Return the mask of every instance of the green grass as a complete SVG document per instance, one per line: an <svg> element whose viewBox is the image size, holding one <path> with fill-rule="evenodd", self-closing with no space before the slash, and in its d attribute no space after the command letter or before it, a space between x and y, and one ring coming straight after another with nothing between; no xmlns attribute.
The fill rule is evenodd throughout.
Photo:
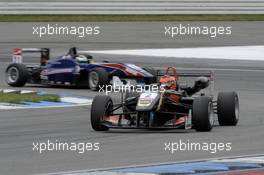
<svg viewBox="0 0 264 175"><path fill-rule="evenodd" d="M6 103L23 104L25 102L38 102L43 101L58 102L60 101L60 97L58 95L48 94L43 95L31 94L26 94L10 93L6 93L0 92L0 103Z"/></svg>
<svg viewBox="0 0 264 175"><path fill-rule="evenodd" d="M90 22L94 22L96 21L101 22L105 21L110 22L118 21L122 22L129 21L264 21L264 15L260 14L261 15L248 14L250 15L0 15L0 22L83 22L87 21Z"/></svg>

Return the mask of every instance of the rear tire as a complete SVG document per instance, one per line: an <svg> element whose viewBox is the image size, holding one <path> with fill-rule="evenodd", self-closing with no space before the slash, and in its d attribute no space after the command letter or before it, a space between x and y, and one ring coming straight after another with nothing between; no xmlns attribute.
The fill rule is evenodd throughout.
<svg viewBox="0 0 264 175"><path fill-rule="evenodd" d="M21 87L25 85L28 80L29 76L29 74L26 66L22 64L14 63L13 63L9 65L6 70L6 81L8 85L15 87Z"/></svg>
<svg viewBox="0 0 264 175"><path fill-rule="evenodd" d="M96 131L106 131L110 129L102 124L103 120L104 122L104 117L108 116L112 110L113 108L113 104L112 99L108 96L104 95L94 96L93 102L91 108L91 122L92 128Z"/></svg>
<svg viewBox="0 0 264 175"><path fill-rule="evenodd" d="M153 75L153 78L148 79L146 82L146 84L152 84L157 83L157 72L154 68L150 67L144 67L143 69L149 73Z"/></svg>
<svg viewBox="0 0 264 175"><path fill-rule="evenodd" d="M196 131L211 131L213 126L213 119L214 121L213 114L213 104L211 98L207 97L197 97L199 98L195 98L193 102L192 117L192 122Z"/></svg>
<svg viewBox="0 0 264 175"><path fill-rule="evenodd" d="M105 69L101 68L96 68L94 69L89 72L88 79L90 89L96 91L102 88L105 88L105 85L108 85L110 80L109 78L109 74Z"/></svg>
<svg viewBox="0 0 264 175"><path fill-rule="evenodd" d="M221 126L233 126L237 125L239 118L239 100L238 96L236 92L221 92L218 94L217 105L218 121Z"/></svg>

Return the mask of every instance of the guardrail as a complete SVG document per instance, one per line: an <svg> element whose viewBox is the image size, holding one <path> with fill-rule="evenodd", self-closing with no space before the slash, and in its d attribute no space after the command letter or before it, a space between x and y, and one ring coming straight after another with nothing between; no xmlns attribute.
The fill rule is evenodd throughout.
<svg viewBox="0 0 264 175"><path fill-rule="evenodd" d="M113 15L122 14L264 14L264 0L143 0L97 0L99 1L91 0L85 0L71 1L67 0L61 1L60 0L49 2L45 2L41 0L29 1L28 0L24 2L11 0L8 2L3 2L3 0L0 3L0 14L115 14Z"/></svg>

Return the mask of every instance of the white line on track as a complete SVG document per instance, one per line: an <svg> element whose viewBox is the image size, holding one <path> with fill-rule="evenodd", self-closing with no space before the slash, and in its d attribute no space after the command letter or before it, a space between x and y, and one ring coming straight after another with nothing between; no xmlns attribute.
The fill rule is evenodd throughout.
<svg viewBox="0 0 264 175"><path fill-rule="evenodd" d="M180 69L187 70L202 70L200 71L205 70L221 71L239 72L264 72L264 69L254 69L238 68L219 68L203 67L196 68L188 67L175 67L180 70ZM7 65L11 63L9 62L2 62L2 64L7 64ZM163 67L153 67L159 69L165 68ZM29 64L34 64L32 63L26 63Z"/></svg>
<svg viewBox="0 0 264 175"><path fill-rule="evenodd" d="M20 107L22 106L1 106L1 103L0 106L0 110L14 110L29 109L38 109L53 108L60 108L75 107L85 106L89 106L92 104L90 103L86 104L73 104L65 106L35 106L37 107L26 106Z"/></svg>
<svg viewBox="0 0 264 175"><path fill-rule="evenodd" d="M221 71L239 72L264 72L264 69L254 69L238 68L219 68L203 67L196 68L186 67L175 67L180 70L182 69L183 70L206 70ZM163 67L153 67L159 69L165 68ZM10 64L10 62L1 62L4 63Z"/></svg>
<svg viewBox="0 0 264 175"><path fill-rule="evenodd" d="M144 49L122 50L111 50L93 51L89 51L89 53L105 54L128 55L146 56L161 57L166 57L185 58L189 58L212 59L217 59L240 60L259 60L264 61L264 46L260 45L258 46L239 46L217 47L209 47L187 48L174 48L152 49Z"/></svg>
<svg viewBox="0 0 264 175"><path fill-rule="evenodd" d="M179 70L202 70L200 71L204 70L208 70L219 71L223 71L238 72L264 72L264 69L246 69L236 68L232 69L228 68L195 68L179 67L175 67ZM156 67L159 68L163 68L161 67Z"/></svg>

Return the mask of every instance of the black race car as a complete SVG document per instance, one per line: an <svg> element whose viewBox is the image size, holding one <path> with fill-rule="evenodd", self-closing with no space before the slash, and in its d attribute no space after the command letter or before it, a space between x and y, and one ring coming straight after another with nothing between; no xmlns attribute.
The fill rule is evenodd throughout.
<svg viewBox="0 0 264 175"><path fill-rule="evenodd" d="M94 98L91 109L91 124L93 129L97 131L105 131L111 128L127 128L131 129L136 128L145 128L149 129L154 128L181 129L194 129L198 131L211 131L215 120L215 113L218 117L218 121L221 126L229 125L233 126L237 125L239 118L239 100L236 92L222 92L218 93L217 100L214 100L213 93L213 86L214 82L213 77L213 72L193 72L177 73L176 69L172 67L169 67L166 72L159 70L157 72L159 79L158 83L159 87L157 91L134 92L122 93L121 103L113 104L111 97L106 95L99 95ZM178 79L183 77L196 77L194 85L190 86L178 83ZM174 70L172 75L169 70ZM209 89L209 92L204 92Z"/></svg>

